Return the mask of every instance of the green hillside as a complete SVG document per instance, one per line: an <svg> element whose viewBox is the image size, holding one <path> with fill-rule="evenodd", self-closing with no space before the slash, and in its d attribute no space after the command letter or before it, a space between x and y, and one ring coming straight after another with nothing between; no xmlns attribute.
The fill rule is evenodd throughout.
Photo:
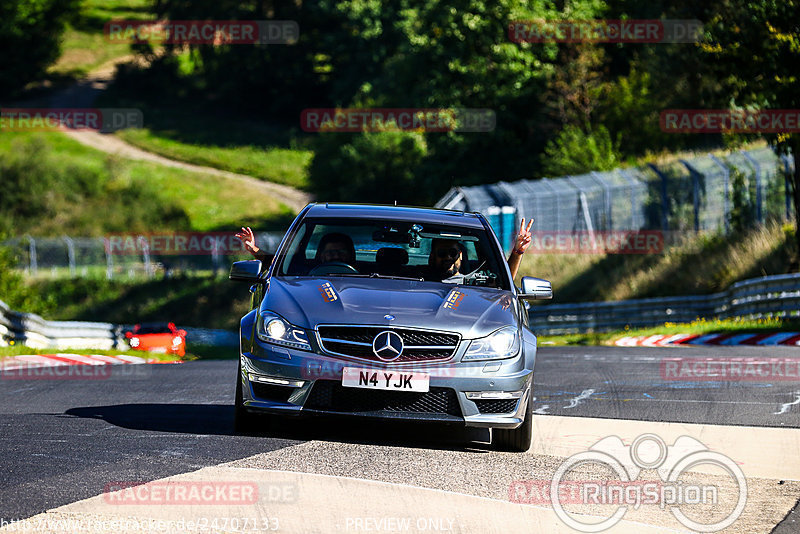
<svg viewBox="0 0 800 534"><path fill-rule="evenodd" d="M122 159L85 146L60 133L0 133L0 168L4 189L4 202L0 203L0 231L13 235L30 234L36 236L98 236L113 232L151 232L169 230L235 230L245 223L268 229L282 229L292 217L291 210L266 192L231 179L166 167L159 164Z"/></svg>

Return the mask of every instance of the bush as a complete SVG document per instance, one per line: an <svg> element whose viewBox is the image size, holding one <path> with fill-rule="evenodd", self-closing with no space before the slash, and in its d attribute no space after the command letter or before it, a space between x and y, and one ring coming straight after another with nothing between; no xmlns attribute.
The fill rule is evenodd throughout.
<svg viewBox="0 0 800 534"><path fill-rule="evenodd" d="M593 171L601 171L612 170L620 165L619 147L619 141L613 142L609 132L604 126L599 126L593 131L589 128L584 129L574 126L567 126L552 140L546 145L543 166L544 172L551 176L557 176L581 174Z"/></svg>
<svg viewBox="0 0 800 534"><path fill-rule="evenodd" d="M311 166L309 180L320 201L366 202L379 203L430 203L430 186L420 172L422 162L427 153L427 147L422 134L403 132L363 132L359 134L335 133L321 134Z"/></svg>
<svg viewBox="0 0 800 534"><path fill-rule="evenodd" d="M132 176L112 156L100 162L54 151L51 142L39 135L14 139L8 151L0 152L0 174L3 180L3 201L0 205L0 231L16 234L29 233L39 235L73 233L88 235L97 235L108 232L135 231L152 231L159 228L190 229L188 215L180 208L161 198L160 191L144 177Z"/></svg>

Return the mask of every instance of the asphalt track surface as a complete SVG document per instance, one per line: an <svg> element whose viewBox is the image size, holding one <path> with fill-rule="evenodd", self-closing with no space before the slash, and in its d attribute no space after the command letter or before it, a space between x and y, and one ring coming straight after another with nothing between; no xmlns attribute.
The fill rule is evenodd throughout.
<svg viewBox="0 0 800 534"><path fill-rule="evenodd" d="M116 481L149 481L266 453L275 453L310 442L320 442L328 454L347 453L348 447L365 446L388 451L424 449L437 462L443 455L476 451L502 469L503 462L513 462L515 455L493 452L480 441L484 435L463 432L447 427L320 418L286 422L264 434L252 436L234 435L232 427L235 360L191 362L179 365L151 365L136 377L114 375L104 380L0 380L0 519L20 519L103 493L105 486ZM800 379L714 381L664 379L665 361L677 358L800 358L800 350L789 347L712 347L680 348L540 347L535 370L534 407L537 417L559 416L800 429ZM775 531L796 532L790 516ZM413 483L403 480L403 469L397 469L396 483Z"/></svg>

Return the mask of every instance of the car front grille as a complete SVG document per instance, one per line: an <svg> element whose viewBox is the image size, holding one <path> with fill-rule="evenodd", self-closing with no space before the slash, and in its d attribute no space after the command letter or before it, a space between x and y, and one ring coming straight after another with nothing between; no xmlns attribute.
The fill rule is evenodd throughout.
<svg viewBox="0 0 800 534"><path fill-rule="evenodd" d="M432 387L429 392L403 392L372 389L344 387L338 382L327 380L318 380L314 385L303 408L345 413L367 412L430 414L435 414L461 417L462 413L454 390L449 388Z"/></svg>
<svg viewBox="0 0 800 534"><path fill-rule="evenodd" d="M518 399L503 399L501 400L479 400L473 401L477 404L478 409L481 414L491 414L510 413L515 412L517 405Z"/></svg>
<svg viewBox="0 0 800 534"><path fill-rule="evenodd" d="M446 360L452 357L458 346L461 337L457 334L432 331L378 326L354 326L322 325L318 327L322 348L327 353L352 357L373 361L381 361L374 353L372 349L373 340L379 333L390 330L400 335L403 340L404 348L402 354L393 363Z"/></svg>

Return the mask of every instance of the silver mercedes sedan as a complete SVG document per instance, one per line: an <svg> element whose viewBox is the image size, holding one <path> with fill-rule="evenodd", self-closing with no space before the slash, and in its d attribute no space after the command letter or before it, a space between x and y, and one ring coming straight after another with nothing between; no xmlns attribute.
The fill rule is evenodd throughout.
<svg viewBox="0 0 800 534"><path fill-rule="evenodd" d="M501 450L524 451L530 447L532 431L531 398L537 339L527 327L525 300L553 298L549 281L523 276L520 289L515 286L496 235L482 214L423 208L345 204L310 204L295 218L268 267L258 260L235 262L231 268L230 279L251 282L251 311L241 319L239 368L235 399L235 424L238 431L255 431L268 425L268 415L328 414L452 423L492 429L492 445Z"/></svg>

